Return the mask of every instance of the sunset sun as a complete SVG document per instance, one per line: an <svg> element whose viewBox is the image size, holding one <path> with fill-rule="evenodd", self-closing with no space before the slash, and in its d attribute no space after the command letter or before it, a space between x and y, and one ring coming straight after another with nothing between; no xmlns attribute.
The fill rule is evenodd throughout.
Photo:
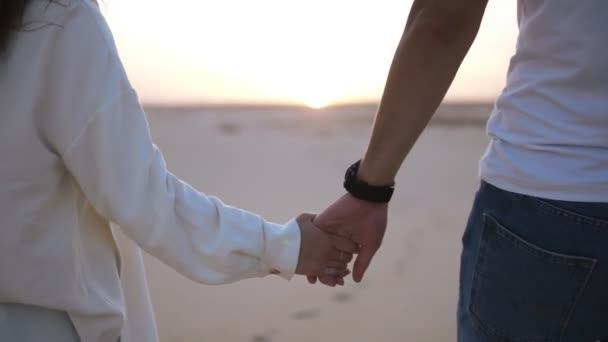
<svg viewBox="0 0 608 342"><path fill-rule="evenodd" d="M329 104L329 102L325 100L308 100L305 105L312 109L321 109L327 107Z"/></svg>

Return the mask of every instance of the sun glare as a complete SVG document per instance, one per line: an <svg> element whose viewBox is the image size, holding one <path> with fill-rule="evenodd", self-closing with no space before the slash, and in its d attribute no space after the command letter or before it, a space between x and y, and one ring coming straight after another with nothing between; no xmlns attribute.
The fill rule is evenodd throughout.
<svg viewBox="0 0 608 342"><path fill-rule="evenodd" d="M305 104L310 108L313 109L321 109L326 107L330 104L328 102L324 101L309 101Z"/></svg>

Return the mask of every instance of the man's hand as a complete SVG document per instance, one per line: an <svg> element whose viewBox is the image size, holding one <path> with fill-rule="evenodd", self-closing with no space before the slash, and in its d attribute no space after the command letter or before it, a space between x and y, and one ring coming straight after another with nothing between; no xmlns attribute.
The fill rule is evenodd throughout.
<svg viewBox="0 0 608 342"><path fill-rule="evenodd" d="M297 219L298 224L301 232L301 242L300 253L298 263L296 270L296 274L329 277L340 279L350 273L348 269L348 264L352 259L352 253L356 252L358 248L357 244L345 238L338 236L333 236L321 230L313 224L314 215L310 214L301 214Z"/></svg>
<svg viewBox="0 0 608 342"><path fill-rule="evenodd" d="M314 219L313 223L318 227L331 235L348 239L357 244L359 248L358 253L353 270L353 279L357 282L361 281L375 254L380 247L386 230L388 209L388 204L381 204L373 203L357 199L349 194L345 194ZM341 281L336 277L325 276L320 278L321 282L327 285L333 286ZM316 281L314 276L307 277L312 284ZM339 245L335 248L341 249ZM352 252L352 250L348 250L345 252Z"/></svg>

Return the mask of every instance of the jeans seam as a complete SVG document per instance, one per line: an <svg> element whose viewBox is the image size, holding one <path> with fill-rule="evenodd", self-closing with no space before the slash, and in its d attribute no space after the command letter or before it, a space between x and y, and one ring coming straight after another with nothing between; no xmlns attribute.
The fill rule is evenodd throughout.
<svg viewBox="0 0 608 342"><path fill-rule="evenodd" d="M488 337L492 337L495 335L501 335L499 334L494 334L495 331L482 322L474 311L473 308L473 300L476 296L479 280L479 274L477 270L482 263L484 258L485 252L484 234L486 227L485 221L486 219L485 214L482 219L482 223L480 235L479 240L479 246L474 267L473 268L473 276L471 288L469 298L470 303L467 307L468 310L477 324L474 325L483 333ZM502 335L497 337L503 339Z"/></svg>
<svg viewBox="0 0 608 342"><path fill-rule="evenodd" d="M530 245L514 236L504 232L500 229L495 232L503 238L508 240L513 243L513 245L523 251L546 260L550 263L553 264L569 266L579 266L588 269L592 269L594 266L594 259L582 257L564 256L559 255L535 246ZM498 222L493 222L500 228L504 229Z"/></svg>
<svg viewBox="0 0 608 342"><path fill-rule="evenodd" d="M566 332L571 319L583 293L589 281L597 263L597 259L592 259L592 266L590 267L584 280L579 288L572 304L572 306L562 323L562 328L558 342L562 342L564 338Z"/></svg>
<svg viewBox="0 0 608 342"><path fill-rule="evenodd" d="M573 212L567 209L561 208L540 199L534 197L530 197L544 212L555 215L563 217L574 221L579 224L587 224L593 226L593 228L608 228L608 222L601 219L594 218L589 216Z"/></svg>

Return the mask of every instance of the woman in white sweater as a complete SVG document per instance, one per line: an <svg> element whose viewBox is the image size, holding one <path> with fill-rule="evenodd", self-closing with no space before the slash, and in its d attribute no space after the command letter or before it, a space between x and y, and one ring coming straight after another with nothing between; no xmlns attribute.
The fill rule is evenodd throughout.
<svg viewBox="0 0 608 342"><path fill-rule="evenodd" d="M110 226L113 221L139 246L190 279L207 284L222 284L247 278L278 274L288 279L294 274L346 276L351 254L336 250L357 251L351 242L326 235L311 224L313 215L303 215L285 225L271 223L254 214L223 204L219 199L202 194L170 173L160 152L152 143L144 112L120 62L110 32L94 0L1 0L0 5L0 153L0 267L0 341L118 341L126 329L124 295L120 283L121 269L120 258Z"/></svg>

